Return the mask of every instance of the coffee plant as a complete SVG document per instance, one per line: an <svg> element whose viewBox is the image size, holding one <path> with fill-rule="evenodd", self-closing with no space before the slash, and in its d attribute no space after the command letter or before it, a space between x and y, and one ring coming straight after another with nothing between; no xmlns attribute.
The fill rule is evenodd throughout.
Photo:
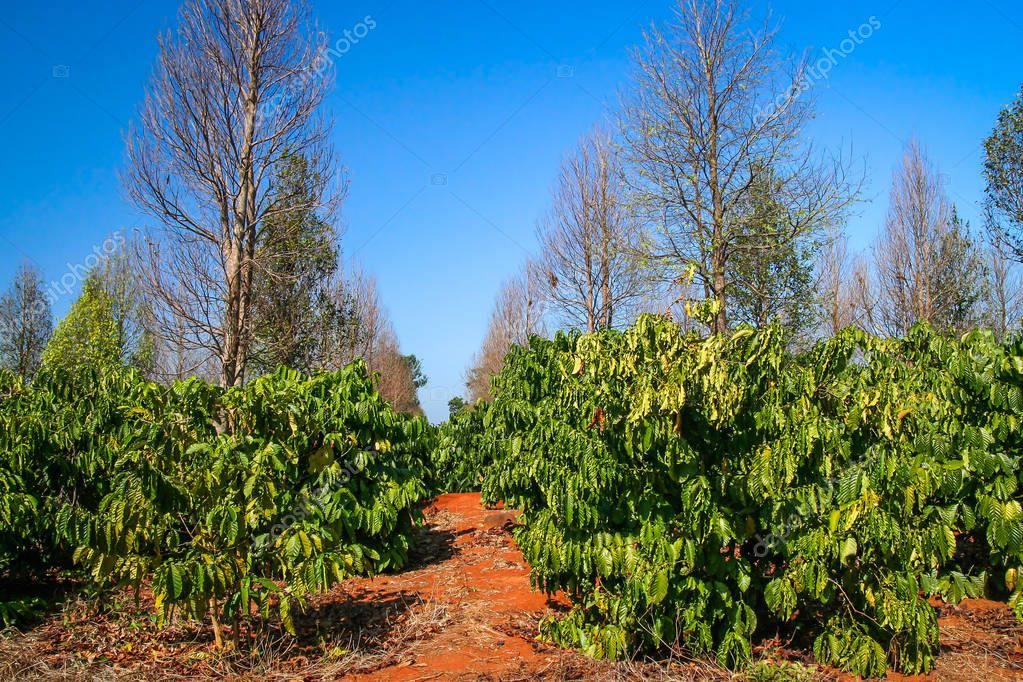
<svg viewBox="0 0 1023 682"><path fill-rule="evenodd" d="M4 435L3 456L0 460L0 575L9 575L15 570L22 571L26 566L20 561L34 545L36 521L39 510L39 499L24 481L25 463L11 444L11 421L7 417L0 426ZM7 594L0 594L0 626L10 626L32 614L31 604L22 598ZM6 403L24 390L20 382L13 374L3 373L0 377L0 394Z"/></svg>
<svg viewBox="0 0 1023 682"><path fill-rule="evenodd" d="M151 587L162 620L177 612L194 619L211 619L218 643L222 643L224 622L229 620L237 644L244 624L257 625L275 616L291 631L293 612L311 592L324 591L347 576L397 569L406 564L412 532L421 518L416 503L426 495L427 465L435 433L424 420L398 414L379 396L362 362L340 371L309 377L284 369L228 391L195 379L162 388L125 369L74 376L41 376L28 388L5 374L0 390L3 458L0 462L0 572L9 572L35 553L39 567L74 559L96 586Z"/></svg>
<svg viewBox="0 0 1023 682"><path fill-rule="evenodd" d="M108 440L124 426L125 416L121 408L130 389L139 380L131 371L112 370L103 374L85 368L71 373L44 369L28 387L15 375L0 371L0 575L6 578L1 585L21 585L38 581L48 572L69 568L73 549L59 533L55 523L57 511L71 502L86 507L94 506L110 491L109 478L113 462ZM7 625L30 617L40 600L0 589L0 621Z"/></svg>
<svg viewBox="0 0 1023 682"><path fill-rule="evenodd" d="M436 491L441 492L476 492L480 490L490 457L490 447L484 426L487 404L481 401L475 405L465 407L456 413L438 429L438 444L433 457L433 469Z"/></svg>
<svg viewBox="0 0 1023 682"><path fill-rule="evenodd" d="M851 329L799 355L789 351L781 329L774 327L706 338L683 331L669 319L645 316L627 331L560 335L513 350L495 384L495 398L481 427L491 435L494 461L484 480L484 498L522 508L524 525L517 534L538 589L564 590L576 606L568 616L542 623L544 637L600 657L623 657L638 650L682 646L693 652L714 652L723 663L739 666L750 659L754 634L784 631L810 639L817 659L866 676L881 676L890 666L910 674L930 670L938 650L937 617L926 597L936 594L950 601L991 592L1007 594L1018 613L1023 522L1019 492L1019 429L1023 360L1019 345L998 345L989 334L975 333L957 342L918 327L905 339L882 340Z"/></svg>

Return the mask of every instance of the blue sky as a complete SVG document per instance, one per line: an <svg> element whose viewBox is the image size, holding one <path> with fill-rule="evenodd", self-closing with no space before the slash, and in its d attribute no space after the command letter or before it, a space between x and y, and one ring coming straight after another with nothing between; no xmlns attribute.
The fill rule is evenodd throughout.
<svg viewBox="0 0 1023 682"><path fill-rule="evenodd" d="M670 1L500 3L490 0L422 4L406 0L330 2L312 1L320 24L336 38L370 16L375 26L337 61L337 88L327 104L334 118L336 150L351 174L351 192L343 212L343 251L375 275L405 350L421 356L430 382L421 395L431 418L445 417L447 399L462 391L464 371L484 335L491 304L500 285L533 249L533 223L544 210L559 161L588 129L612 114L630 72L629 52L644 25L668 16ZM113 232L145 225L123 199L117 177L123 154L121 135L142 97L155 54L157 33L173 25L177 1L83 3L65 1L7 4L0 18L0 144L3 150L0 214L0 284L6 286L19 262L27 258L56 281ZM965 216L974 218L982 195L981 144L999 109L1013 98L1023 82L1023 8L1017 0L862 2L834 3L780 0L769 5L782 24L781 43L790 51L837 49L850 32L874 17L881 26L816 85L820 113L809 132L819 146L848 149L865 161L869 179L862 204L847 228L855 248L868 246L884 217L891 172L907 139L918 135L947 176L949 191ZM65 314L73 295L58 300L54 312ZM766 3L750 2L753 12L764 12Z"/></svg>

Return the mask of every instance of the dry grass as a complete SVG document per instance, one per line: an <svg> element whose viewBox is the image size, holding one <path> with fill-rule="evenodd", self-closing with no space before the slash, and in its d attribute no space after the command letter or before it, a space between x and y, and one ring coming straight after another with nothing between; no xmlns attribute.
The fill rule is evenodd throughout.
<svg viewBox="0 0 1023 682"><path fill-rule="evenodd" d="M314 648L280 632L258 634L249 655L212 655L201 627L178 623L160 631L137 622L138 613L128 609L106 617L89 616L92 607L80 602L66 608L62 616L25 633L10 632L0 637L0 680L26 680L44 682L97 680L123 682L158 680L335 680L370 674L412 664L440 632L456 630L467 641L514 637L532 640L536 626L536 617L526 613L502 622L498 629L488 625L487 604L468 600L454 607L413 597L379 613L381 617L357 629L339 628L334 636L317 642ZM505 682L591 680L595 682L716 681L739 679L710 660L694 660L677 657L659 661L598 662L577 653L557 650L536 642L536 648L545 652L543 665L491 675L468 672L453 679ZM115 662L109 654L141 641L156 643L156 650L168 652L169 661L143 650ZM53 635L69 628L76 633L66 637L61 655L40 655L53 647ZM344 616L328 614L334 623L357 618L362 601L353 600ZM424 669L423 681L442 678ZM72 651L77 644L83 646L79 654Z"/></svg>
<svg viewBox="0 0 1023 682"><path fill-rule="evenodd" d="M1023 625L1010 614L1007 609L974 608L967 602L958 607L947 606L942 608L941 635L942 652L938 658L934 676L938 679L954 682L973 682L978 679L987 682L1009 682L1023 679Z"/></svg>
<svg viewBox="0 0 1023 682"><path fill-rule="evenodd" d="M257 634L248 654L211 655L205 638L197 637L198 628L190 627L159 630L141 627L127 614L75 627L82 630L80 637L70 637L64 643L69 649L80 643L82 652L65 650L56 656L40 655L53 645L52 634L70 626L54 621L24 633L10 631L0 636L0 680L38 680L43 681L114 680L118 681L220 679L293 680L299 678L338 679L346 675L366 673L403 662L419 644L451 624L445 605L412 600L385 614L382 621L360 630L340 632L334 637L317 642L314 648L284 633L266 632ZM109 651L131 652L135 647L133 637L123 636L131 630L141 639L170 644L166 651L173 664L154 653L126 657L112 662ZM115 634L105 652L94 651L103 639L103 633Z"/></svg>

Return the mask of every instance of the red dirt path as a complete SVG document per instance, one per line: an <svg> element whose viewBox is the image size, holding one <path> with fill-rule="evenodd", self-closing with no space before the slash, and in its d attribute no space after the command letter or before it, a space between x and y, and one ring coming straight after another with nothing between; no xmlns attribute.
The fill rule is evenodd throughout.
<svg viewBox="0 0 1023 682"><path fill-rule="evenodd" d="M418 552L426 551L424 567L370 580L355 580L344 583L346 593L378 598L396 593L414 593L427 604L441 605L450 621L430 637L401 652L401 660L366 674L349 675L346 680L397 680L507 678L542 670L562 658L562 652L538 644L535 640L535 623L559 604L530 589L527 566L503 525L509 524L512 514L483 510L478 494L448 494L436 499L425 511L429 530ZM430 547L437 541L446 545Z"/></svg>

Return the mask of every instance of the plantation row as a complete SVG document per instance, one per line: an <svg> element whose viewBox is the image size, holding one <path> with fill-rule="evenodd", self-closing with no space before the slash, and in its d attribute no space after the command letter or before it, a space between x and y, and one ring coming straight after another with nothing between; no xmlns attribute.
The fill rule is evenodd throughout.
<svg viewBox="0 0 1023 682"><path fill-rule="evenodd" d="M910 674L930 670L938 651L937 618L926 597L936 595L951 602L983 594L1007 599L1017 616L1023 615L1023 512L1019 487L1023 407L1023 345L1000 345L983 332L957 342L918 327L905 340L883 340L851 329L803 354L791 354L778 327L708 338L684 333L667 318L645 317L629 330L541 339L511 353L497 381L493 404L457 415L443 437L439 460L452 484L472 486L485 466L484 497L525 511L516 537L531 567L535 587L566 592L576 606L566 618L542 623L544 637L602 658L679 644L694 652L714 652L725 665L738 666L749 659L754 634L790 636L812 648L818 660L867 676L881 675L890 666Z"/></svg>
<svg viewBox="0 0 1023 682"><path fill-rule="evenodd" d="M348 576L401 568L406 563L411 533L421 517L416 504L427 495L424 460L433 432L423 419L396 414L377 394L361 362L340 371L309 378L285 369L238 388L223 390L197 380L179 383L168 389L142 380L133 371L65 376L43 373L27 388L5 374L0 391L0 571L30 572L75 561L97 587L114 584L151 585L161 618L176 611L195 618L211 617L219 645L223 618L232 622L235 639L253 609L268 619L271 607L290 630L292 611L311 592L322 591ZM9 623L33 606L23 599L0 602L0 618Z"/></svg>
<svg viewBox="0 0 1023 682"><path fill-rule="evenodd" d="M865 675L930 670L938 650L937 619L929 595L955 602L968 595L1004 598L1023 617L1023 514L1019 459L1023 405L1023 348L978 332L956 342L919 327L903 340L884 340L850 329L802 354L789 351L780 327L707 338L684 332L667 318L644 316L629 330L539 339L512 351L494 385L494 402L462 410L440 429L394 411L377 395L362 363L311 378L285 369L227 391L195 380L162 388L127 370L70 376L45 371L29 386L0 374L0 576L34 580L50 569L76 567L95 590L116 584L152 588L159 615L210 619L217 638L240 635L274 618L287 628L306 597L352 575L399 569L406 563L421 500L437 492L482 489L486 500L523 509L523 525L516 532L537 589L564 590L576 606L567 617L543 622L542 636L598 657L616 657L679 645L739 667L750 658L753 637L781 634L806 643L820 661ZM10 624L36 606L15 591L0 595L0 619Z"/></svg>

